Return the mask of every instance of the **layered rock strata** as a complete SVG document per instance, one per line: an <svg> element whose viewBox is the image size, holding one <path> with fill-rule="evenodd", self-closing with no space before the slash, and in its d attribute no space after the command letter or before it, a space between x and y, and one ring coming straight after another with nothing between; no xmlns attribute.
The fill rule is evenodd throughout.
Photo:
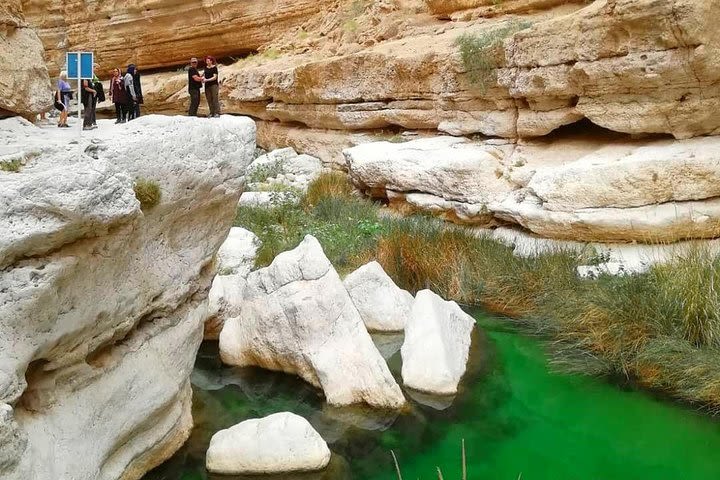
<svg viewBox="0 0 720 480"><path fill-rule="evenodd" d="M22 11L20 0L4 0L0 7L0 62L8 67L0 70L0 117L16 115L32 118L38 113L48 110L52 104L52 92L48 71L43 59L43 46L36 33L25 20Z"/></svg>
<svg viewBox="0 0 720 480"><path fill-rule="evenodd" d="M409 205L414 209L433 212L455 222L488 226L506 223L515 224L543 237L558 239L609 242L671 242L688 239L717 237L720 233L720 216L717 183L720 172L720 141L715 137L704 137L679 141L667 140L631 140L611 135L590 135L579 134L544 140L519 142L472 142L451 137L442 137L397 144L384 142L360 145L346 150L347 167L353 181L369 195L388 199L391 204Z"/></svg>
<svg viewBox="0 0 720 480"><path fill-rule="evenodd" d="M19 172L0 172L0 389L0 422L11 429L11 435L0 434L0 477L7 480L85 478L109 480L138 478L170 456L186 440L192 426L189 377L202 334L213 259L231 224L242 185L242 176L255 148L253 122L244 118L223 118L211 123L193 119L149 117L121 126L106 126L81 138L62 129L42 130L14 118L0 122L3 159L19 159ZM132 184L140 177L156 182L162 194L159 204L141 209Z"/></svg>
<svg viewBox="0 0 720 480"><path fill-rule="evenodd" d="M276 0L272 2L257 0L239 2L228 0L203 1L199 0L159 2L144 0L137 2L104 2L89 4L84 1L50 2L43 0L22 0L27 19L37 30L44 44L50 71L55 75L63 67L65 51L93 51L103 73L134 62L142 69L151 69L185 64L191 56L213 55L219 58L244 54L253 51L273 39L278 30L288 30L302 23L310 16L326 9L333 2L329 0Z"/></svg>

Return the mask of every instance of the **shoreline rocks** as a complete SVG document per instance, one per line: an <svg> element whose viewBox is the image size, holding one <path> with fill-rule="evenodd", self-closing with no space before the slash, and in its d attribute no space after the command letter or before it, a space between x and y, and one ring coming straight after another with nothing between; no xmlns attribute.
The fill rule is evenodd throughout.
<svg viewBox="0 0 720 480"><path fill-rule="evenodd" d="M446 301L430 290L423 290L417 293L410 318L405 330L405 339L401 348L402 362L402 376L404 385L418 391L440 395L451 395L457 393L457 387L466 369L471 341L471 335L475 325L475 320L467 314L453 301Z"/></svg>
<svg viewBox="0 0 720 480"><path fill-rule="evenodd" d="M223 362L234 366L257 366L297 375L324 391L328 403L332 405L347 405L361 402L377 408L399 409L405 405L405 400L386 363L374 345L353 302L316 239L308 234L296 249L279 254L268 267L254 271L248 277L240 316L227 320L220 334L220 354Z"/></svg>
<svg viewBox="0 0 720 480"><path fill-rule="evenodd" d="M289 412L281 412L259 419L246 420L228 429L219 431L213 435L206 455L206 467L209 472L229 475L236 474L250 474L254 475L317 471L323 469L330 463L331 453L326 443L322 438L304 418Z"/></svg>
<svg viewBox="0 0 720 480"><path fill-rule="evenodd" d="M374 261L368 263L351 273L344 279L343 283L369 332L398 332L404 330L409 317L414 299L410 293L399 288L385 272L378 262Z"/></svg>

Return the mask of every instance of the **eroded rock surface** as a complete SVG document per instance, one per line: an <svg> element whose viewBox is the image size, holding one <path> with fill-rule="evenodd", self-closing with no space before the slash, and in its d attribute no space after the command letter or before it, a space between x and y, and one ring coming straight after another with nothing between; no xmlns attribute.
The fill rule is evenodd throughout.
<svg viewBox="0 0 720 480"><path fill-rule="evenodd" d="M247 118L229 117L206 123L196 119L146 116L122 127L106 125L79 140L76 134L55 130L43 130L16 119L0 121L3 154L23 160L17 173L0 171L0 374L0 403L12 405L14 412L4 412L0 421L12 425L18 439L26 438L26 448L15 447L11 461L0 462L0 477L7 480L86 478L108 480L137 479L170 456L185 441L191 429L189 376L202 335L214 255L228 232L242 186L242 176L254 150L254 123ZM136 177L156 181L163 195L160 204L142 211L132 188Z"/></svg>
<svg viewBox="0 0 720 480"><path fill-rule="evenodd" d="M328 403L334 405L365 403L375 407L398 408L405 404L405 399L382 357L373 343L356 308L317 240L309 234L298 247L277 256L269 267L254 271L248 277L240 317L227 320L220 335L220 354L224 363L240 366L257 366L295 374L324 391Z"/></svg>
<svg viewBox="0 0 720 480"><path fill-rule="evenodd" d="M20 0L4 0L0 6L0 62L8 67L0 70L0 117L16 115L32 118L38 113L48 110L52 104L52 91L48 71L44 61L43 46L36 33L24 19Z"/></svg>
<svg viewBox="0 0 720 480"><path fill-rule="evenodd" d="M209 472L224 474L272 474L321 470L327 466L330 460L331 453L326 443L305 418L289 412L281 412L259 419L246 420L228 429L219 431L212 437L206 458L206 466Z"/></svg>

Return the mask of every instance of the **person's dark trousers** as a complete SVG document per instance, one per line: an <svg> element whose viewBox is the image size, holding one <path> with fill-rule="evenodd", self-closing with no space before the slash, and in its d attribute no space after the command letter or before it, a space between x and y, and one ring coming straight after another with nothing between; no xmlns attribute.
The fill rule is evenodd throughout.
<svg viewBox="0 0 720 480"><path fill-rule="evenodd" d="M189 89L190 100L190 104L188 112L188 116L197 116L198 109L200 101L200 89Z"/></svg>
<svg viewBox="0 0 720 480"><path fill-rule="evenodd" d="M205 90L207 100L210 113L209 114L210 117L220 114L219 95L219 85L208 85Z"/></svg>
<svg viewBox="0 0 720 480"><path fill-rule="evenodd" d="M129 121L135 118L135 103L131 98L126 105L127 117L127 121Z"/></svg>
<svg viewBox="0 0 720 480"><path fill-rule="evenodd" d="M93 99L92 114L92 123L93 125L97 125L96 115L96 111L98 100L97 96L96 95Z"/></svg>
<svg viewBox="0 0 720 480"><path fill-rule="evenodd" d="M123 107L121 103L114 103L116 114L116 123L120 123L123 119L124 116Z"/></svg>
<svg viewBox="0 0 720 480"><path fill-rule="evenodd" d="M90 127L93 125L92 121L94 114L93 102L91 98L83 104L84 109L83 122L83 127Z"/></svg>
<svg viewBox="0 0 720 480"><path fill-rule="evenodd" d="M140 105L142 105L138 102L134 102L134 109L133 118L139 118L141 115Z"/></svg>

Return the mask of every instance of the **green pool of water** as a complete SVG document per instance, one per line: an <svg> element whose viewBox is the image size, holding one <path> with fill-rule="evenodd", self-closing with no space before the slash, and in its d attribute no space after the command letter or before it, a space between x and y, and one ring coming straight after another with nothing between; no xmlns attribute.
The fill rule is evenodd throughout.
<svg viewBox="0 0 720 480"><path fill-rule="evenodd" d="M329 443L334 455L330 468L324 473L275 478L313 480L355 479L360 480L392 480L396 478L390 450L396 452L405 480L437 479L436 467L440 467L446 480L460 480L461 439L466 439L468 478L475 480L646 480L704 480L720 478L720 424L708 416L631 389L624 389L599 379L551 373L538 341L508 330L503 323L477 313L480 328L461 391L450 407L440 410L423 404L439 403L434 399L414 401L411 412L398 416L362 410L327 408L316 390L291 376L254 369L236 369L221 366L217 358L217 344L207 343L202 346L193 376L195 428L188 443L170 460L146 476L144 480L213 480L241 478L209 475L204 468L204 456L212 433L246 419L288 410L306 417ZM399 372L399 352L388 361L395 375Z"/></svg>

